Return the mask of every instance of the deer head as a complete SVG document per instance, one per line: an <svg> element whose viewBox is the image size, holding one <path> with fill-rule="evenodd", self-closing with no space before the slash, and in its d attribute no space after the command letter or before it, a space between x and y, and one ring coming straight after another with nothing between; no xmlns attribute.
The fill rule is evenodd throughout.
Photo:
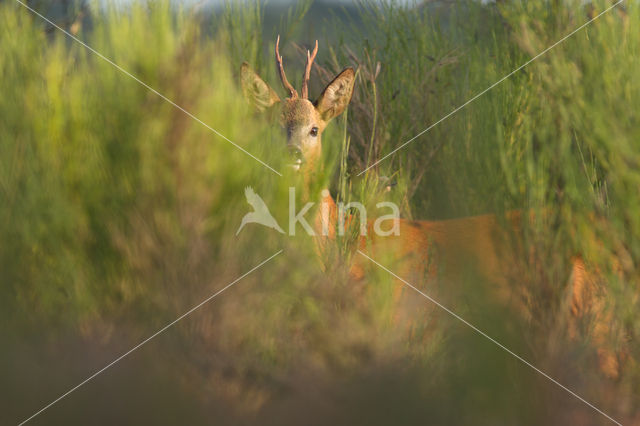
<svg viewBox="0 0 640 426"><path fill-rule="evenodd" d="M330 82L316 101L312 103L308 98L308 84L310 73L318 48L317 40L313 52L307 51L307 57L300 96L288 80L285 73L282 58L279 53L279 35L275 47L275 60L279 76L284 87L288 93L288 97L281 100L277 93L254 72L246 62L241 65L241 79L244 95L261 111L277 105L281 106L280 123L286 132L286 143L291 159L291 165L294 169L303 171L305 176L309 176L319 167L322 149L321 139L322 133L331 119L341 114L350 102L353 92L355 73L353 68L346 68Z"/></svg>

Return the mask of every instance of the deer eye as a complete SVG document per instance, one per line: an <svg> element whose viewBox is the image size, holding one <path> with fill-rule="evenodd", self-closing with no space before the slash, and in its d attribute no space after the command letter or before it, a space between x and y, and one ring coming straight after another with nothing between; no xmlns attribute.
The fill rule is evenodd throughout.
<svg viewBox="0 0 640 426"><path fill-rule="evenodd" d="M316 137L318 134L318 129L317 127L313 127L310 132L310 134L312 137Z"/></svg>

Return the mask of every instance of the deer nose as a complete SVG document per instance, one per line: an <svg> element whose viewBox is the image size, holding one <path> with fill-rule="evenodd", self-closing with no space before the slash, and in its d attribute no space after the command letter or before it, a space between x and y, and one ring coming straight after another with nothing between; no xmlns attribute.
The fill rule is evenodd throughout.
<svg viewBox="0 0 640 426"><path fill-rule="evenodd" d="M294 161L298 162L298 163L302 162L303 158L303 156L301 148L297 146L293 145L289 145L288 148L290 155Z"/></svg>

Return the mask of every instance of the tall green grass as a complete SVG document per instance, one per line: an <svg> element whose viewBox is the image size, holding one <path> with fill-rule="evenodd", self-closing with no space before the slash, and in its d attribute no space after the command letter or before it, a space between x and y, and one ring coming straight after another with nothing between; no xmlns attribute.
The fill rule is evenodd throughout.
<svg viewBox="0 0 640 426"><path fill-rule="evenodd" d="M306 32L310 2L298 5L274 28L265 28L263 4L231 3L211 20L162 2L92 10L91 27L81 28L77 37L284 175L280 177L89 50L54 31L18 4L0 4L0 320L9 350L3 355L12 387L1 390L11 403L2 414L15 423L107 363L95 355L82 370L59 355L67 340L97 347L109 361L127 349L281 249L285 252L183 321L157 342L155 364L179 383L178 389L221 422L263 422L265 416L297 424L309 416L341 423L419 422L481 424L601 422L597 414L418 296L401 314L393 304L394 278L374 267L363 283L348 280L350 238L340 240L324 259L300 228L295 239L252 224L235 237L242 216L249 211L243 188L251 185L283 226L288 214L288 186L301 184L287 171L283 136L274 121L255 113L242 97L238 80L239 64L245 59L280 93L271 56L279 32L288 75L296 86L300 81ZM329 185L338 199L362 201L371 206L383 199L398 202L404 217L431 220L524 209L540 213L525 228L531 251L513 253L534 316L528 322L498 308L472 275L450 307L612 415L632 420L638 400L638 295L636 266L640 253L638 135L640 13L635 2L607 14L359 178L359 172L585 22L589 11L578 2L500 2L499 6L465 2L441 9L390 2L362 4L352 24L326 22L332 43L322 43L311 85L312 97L346 65L358 66L356 93L349 110L323 133L325 166L314 193ZM627 347L630 359L618 384L600 378L587 338L570 341L563 323L568 277L564 260L578 254L602 274L611 316L611 347ZM36 394L16 377L35 377L17 359L26 351L42 351L68 375L54 376ZM77 418L66 410L59 421ZM594 2L596 13L607 5Z"/></svg>

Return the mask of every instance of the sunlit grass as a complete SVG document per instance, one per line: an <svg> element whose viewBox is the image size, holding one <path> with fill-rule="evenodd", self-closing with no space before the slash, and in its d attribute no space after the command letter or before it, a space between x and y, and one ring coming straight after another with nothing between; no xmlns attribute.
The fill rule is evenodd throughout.
<svg viewBox="0 0 640 426"><path fill-rule="evenodd" d="M16 4L0 5L0 300L2 329L16 345L67 338L130 347L282 248L285 253L175 328L160 347L177 380L204 404L228 404L239 418L253 419L257 412L288 412L280 403L288 398L322 417L353 420L352 415L322 411L342 398L373 422L430 417L436 423L561 423L575 412L593 414L579 402L564 410L567 397L503 352L418 296L402 313L394 303L399 283L379 268L371 267L364 282L349 279L355 236L339 239L321 255L308 235L292 238L252 224L235 237L242 216L249 210L243 191L249 185L266 201L281 224L288 223L288 187L301 184L287 169L283 138L274 118L255 113L242 97L237 78L241 61L246 60L274 87L278 87L272 57L274 40L264 26L262 5L232 3L203 30L203 16L162 2L93 11L91 27L80 29L77 37L284 175L280 177L89 50L54 31ZM358 25L335 28L336 43L322 45L311 92L314 96L344 66L358 66L356 92L350 108L323 134L325 167L310 193L329 186L337 199L373 205L382 199L397 202L406 218L431 220L523 209L538 212L525 229L531 251L513 253L533 316L515 319L500 308L473 274L457 289L440 293L452 308L586 397L630 417L637 404L638 311L637 264L640 254L640 176L638 140L640 12L634 2L611 12L359 178L359 172L583 23L589 11L578 2L501 2L500 7L462 2L438 19L435 9L384 2L380 7L362 2ZM623 377L614 385L599 378L587 338L569 341L560 313L567 303L567 259L579 255L600 272L611 314L611 347L628 349L629 361ZM308 1L294 8L273 31L292 41L303 32ZM44 401L28 399L29 389L22 388L14 394L26 401L7 412L19 417ZM297 84L298 51L288 44L287 59ZM321 394L317 404L298 397L307 386ZM19 349L10 349L5 364L20 356ZM51 397L63 385L51 378ZM61 360L62 370L83 374ZM596 12L604 10L607 2L595 2Z"/></svg>

